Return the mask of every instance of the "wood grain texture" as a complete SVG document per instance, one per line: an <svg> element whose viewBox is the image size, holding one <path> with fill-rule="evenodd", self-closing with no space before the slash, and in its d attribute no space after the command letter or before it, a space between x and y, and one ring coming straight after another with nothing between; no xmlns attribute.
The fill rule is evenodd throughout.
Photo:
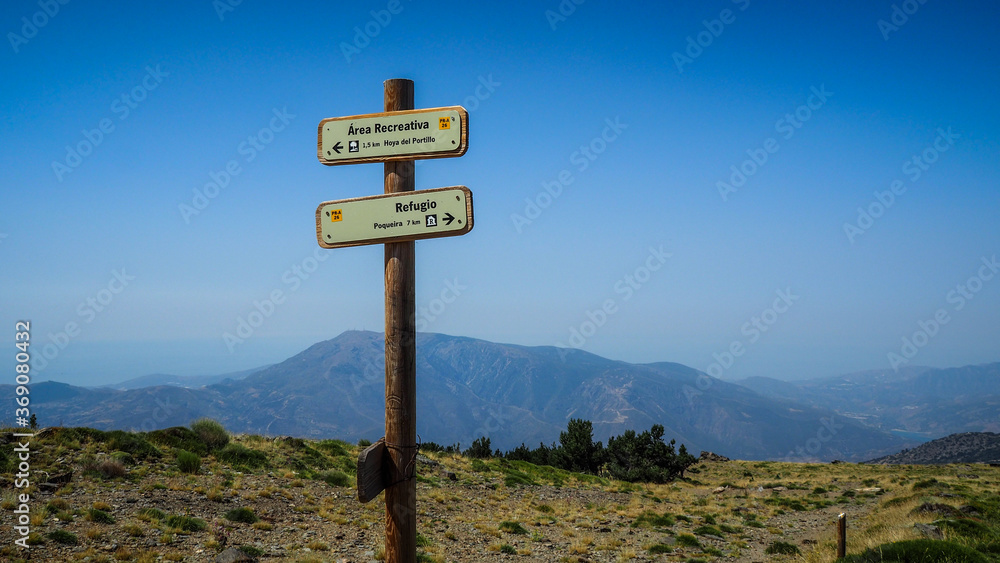
<svg viewBox="0 0 1000 563"><path fill-rule="evenodd" d="M415 245L413 241L387 243L384 247L385 271L385 381L386 387L385 440L387 444L388 462L393 471L387 475L406 476L412 459L416 452L416 406L415 293ZM390 563L416 563L416 478L401 478L386 488L385 562ZM384 180L385 194L415 191L414 160L388 161L384 166ZM411 80L393 79L385 81L384 88L385 111L412 110L414 102L414 86Z"/></svg>
<svg viewBox="0 0 1000 563"><path fill-rule="evenodd" d="M358 500L363 503L369 502L385 489L385 454L386 450L384 440L380 440L364 449L359 455L357 463L357 478Z"/></svg>

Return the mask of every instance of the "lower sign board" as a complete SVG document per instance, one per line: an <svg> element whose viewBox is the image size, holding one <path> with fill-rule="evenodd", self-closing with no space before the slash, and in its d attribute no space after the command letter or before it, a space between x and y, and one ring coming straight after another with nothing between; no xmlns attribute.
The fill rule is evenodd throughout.
<svg viewBox="0 0 1000 563"><path fill-rule="evenodd" d="M325 202L320 204L316 212L316 229L319 245L324 248L337 248L461 235L468 233L473 227L472 192L465 186L449 187Z"/></svg>

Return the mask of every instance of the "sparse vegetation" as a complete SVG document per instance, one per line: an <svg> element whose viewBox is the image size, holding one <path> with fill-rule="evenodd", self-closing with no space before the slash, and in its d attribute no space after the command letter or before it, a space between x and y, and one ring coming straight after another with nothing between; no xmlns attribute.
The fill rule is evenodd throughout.
<svg viewBox="0 0 1000 563"><path fill-rule="evenodd" d="M201 466L201 458L196 454L179 448L176 452L177 463L178 467L183 473L192 474L197 474Z"/></svg>
<svg viewBox="0 0 1000 563"><path fill-rule="evenodd" d="M661 483L630 482L509 457L466 458L456 448L426 448L418 465L418 497L434 509L420 517L418 543L422 561L442 561L457 549L487 551L522 560L552 560L549 545L561 545L564 561L652 559L665 555L676 561L761 560L799 557L812 563L831 563L834 528L825 509L842 502L869 516L851 520L849 561L920 561L921 553L931 554L924 560L995 561L1000 552L1000 498L995 491L1000 469L981 466L898 467L747 462L703 463L685 478ZM339 558L339 546L352 544L379 527L383 509L379 500L361 506L351 492L330 487L353 487L357 447L343 441L233 435L224 447L202 456L197 453L200 440L192 429L178 427L139 435L139 441L116 435L116 445L141 453L145 442L158 450L136 454L112 448L112 433L72 428L54 429L32 452L33 465L52 474L73 465L75 477L32 512L33 541L42 557L77 544L81 561L172 561L184 558L184 545L200 544L214 550L233 546L259 557L260 543L288 546L290 559L301 562ZM198 457L202 465L196 473L183 471L181 449ZM104 461L122 464L122 476L106 476L97 469ZM925 539L915 522L937 530L945 539ZM581 440L574 447L582 460L597 451ZM4 494L0 506L9 511L18 506L11 492ZM855 491L869 484L881 487L885 495ZM329 526L307 527L302 518L318 518ZM342 540L326 533L327 528L348 536ZM817 544L802 542L819 534ZM142 552L144 542L158 545ZM118 547L101 553L103 545Z"/></svg>
<svg viewBox="0 0 1000 563"><path fill-rule="evenodd" d="M230 435L222 425L213 419L203 418L192 422L190 426L193 433L197 435L198 439L205 445L209 452L220 450L229 444L230 440Z"/></svg>

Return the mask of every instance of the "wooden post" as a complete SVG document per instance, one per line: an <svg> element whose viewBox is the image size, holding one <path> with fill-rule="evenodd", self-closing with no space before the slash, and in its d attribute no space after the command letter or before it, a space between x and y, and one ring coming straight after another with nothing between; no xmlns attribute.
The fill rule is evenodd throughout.
<svg viewBox="0 0 1000 563"><path fill-rule="evenodd" d="M837 555L837 559L841 559L846 557L846 536L847 522L845 513L841 513L838 517Z"/></svg>
<svg viewBox="0 0 1000 563"><path fill-rule="evenodd" d="M385 381L386 385L385 438L387 452L385 550L385 563L416 563L416 505L415 472L416 441L415 360L415 246L413 241L385 243L384 248L385 270ZM384 163L385 194L415 190L414 160L404 160ZM407 79L391 79L384 82L384 103L386 112L414 109L414 82Z"/></svg>

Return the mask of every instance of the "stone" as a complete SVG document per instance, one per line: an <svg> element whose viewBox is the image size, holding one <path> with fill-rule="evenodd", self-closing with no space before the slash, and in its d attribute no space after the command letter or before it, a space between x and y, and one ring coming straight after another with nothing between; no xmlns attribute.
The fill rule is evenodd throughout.
<svg viewBox="0 0 1000 563"><path fill-rule="evenodd" d="M921 523L917 523L913 527L916 529L927 538L938 540L943 539L943 534L940 529L936 526Z"/></svg>

